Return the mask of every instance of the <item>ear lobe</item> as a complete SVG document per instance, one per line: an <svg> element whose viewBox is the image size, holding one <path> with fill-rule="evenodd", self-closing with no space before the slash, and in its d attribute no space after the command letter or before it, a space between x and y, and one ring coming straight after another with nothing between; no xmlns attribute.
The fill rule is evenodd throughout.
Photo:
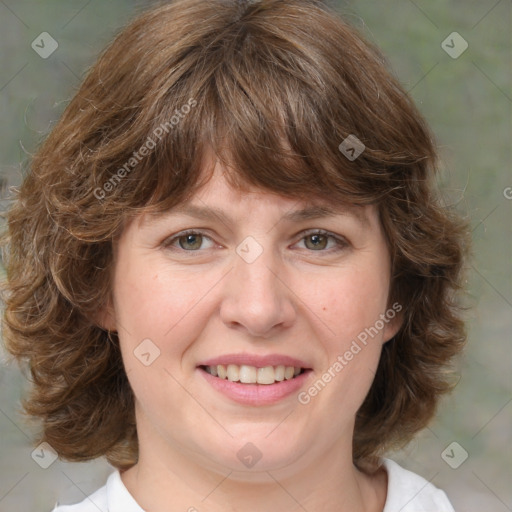
<svg viewBox="0 0 512 512"><path fill-rule="evenodd" d="M386 315L387 320L384 327L383 332L383 344L391 340L398 333L404 322L404 316L401 312L403 308L398 302L395 302L392 307L387 310Z"/></svg>
<svg viewBox="0 0 512 512"><path fill-rule="evenodd" d="M402 322L398 319L394 319L393 322L389 322L389 324L384 328L383 344L386 343L392 339L399 331L402 325Z"/></svg>
<svg viewBox="0 0 512 512"><path fill-rule="evenodd" d="M91 320L94 324L103 329L109 331L117 331L117 327L115 317L115 312L109 297L108 301L102 306L98 309L96 313L92 316Z"/></svg>

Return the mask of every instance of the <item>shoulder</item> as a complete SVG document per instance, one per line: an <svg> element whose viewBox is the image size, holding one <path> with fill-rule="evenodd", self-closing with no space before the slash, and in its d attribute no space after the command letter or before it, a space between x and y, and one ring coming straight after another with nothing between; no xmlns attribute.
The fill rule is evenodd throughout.
<svg viewBox="0 0 512 512"><path fill-rule="evenodd" d="M109 476L105 485L79 503L71 505L56 505L52 512L144 512L129 493L122 481L119 471L115 471Z"/></svg>
<svg viewBox="0 0 512 512"><path fill-rule="evenodd" d="M417 474L403 468L395 462L389 459L383 459L383 464L387 471L388 475L388 494L383 512L455 512L445 493Z"/></svg>
<svg viewBox="0 0 512 512"><path fill-rule="evenodd" d="M108 512L107 491L107 485L105 485L79 503L71 505L59 505L58 503L52 512L87 512L95 510L95 511Z"/></svg>

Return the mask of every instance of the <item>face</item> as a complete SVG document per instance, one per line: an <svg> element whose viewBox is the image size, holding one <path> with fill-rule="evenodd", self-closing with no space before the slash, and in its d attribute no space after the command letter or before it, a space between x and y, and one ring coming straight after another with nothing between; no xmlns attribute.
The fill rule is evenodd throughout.
<svg viewBox="0 0 512 512"><path fill-rule="evenodd" d="M116 248L111 327L118 331L125 368L136 398L136 414L141 456L182 456L224 474L227 467L243 473L257 460L258 471L306 467L337 446L351 460L351 446L355 416L372 382L383 344L397 332L396 311L387 303L390 283L390 257L376 210L372 207L327 212L316 210L300 214L298 210L336 206L328 203L306 203L265 192L240 193L228 186L217 164L212 178L189 202L158 217L140 216L125 228ZM206 212L208 208L219 209L215 214Z"/></svg>

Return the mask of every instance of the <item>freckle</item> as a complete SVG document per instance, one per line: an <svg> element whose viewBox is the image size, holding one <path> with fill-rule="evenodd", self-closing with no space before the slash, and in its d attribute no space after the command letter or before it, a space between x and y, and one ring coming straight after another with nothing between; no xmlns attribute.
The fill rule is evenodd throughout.
<svg viewBox="0 0 512 512"><path fill-rule="evenodd" d="M325 307L323 307L324 312L327 308Z"/></svg>

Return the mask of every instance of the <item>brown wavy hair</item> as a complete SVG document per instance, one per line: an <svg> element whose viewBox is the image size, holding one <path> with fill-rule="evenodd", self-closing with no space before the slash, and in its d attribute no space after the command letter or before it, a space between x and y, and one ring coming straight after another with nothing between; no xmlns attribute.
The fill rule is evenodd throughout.
<svg viewBox="0 0 512 512"><path fill-rule="evenodd" d="M435 144L424 119L392 73L381 53L326 3L304 0L258 0L253 2L178 0L144 12L122 30L94 64L56 126L38 150L8 214L8 229L2 238L8 279L3 288L3 334L8 351L29 366L33 387L23 406L28 414L42 420L41 440L49 442L63 459L78 461L104 456L120 470L136 463L138 450L133 394L124 371L117 334L103 329L96 319L99 310L109 304L112 282L113 248L127 221L142 212L162 212L190 198L204 182L203 156L211 149L226 167L230 184L243 190L253 187L303 200L317 198L354 205L376 204L392 256L391 302L403 304L402 325L397 335L384 345L375 380L356 418L352 455L357 466L371 468L385 451L405 444L434 417L439 398L453 386L449 377L452 358L461 351L466 337L459 297L468 238L466 222L440 200L433 181L438 167ZM361 155L352 161L339 150L339 144L352 133L366 146Z"/></svg>

